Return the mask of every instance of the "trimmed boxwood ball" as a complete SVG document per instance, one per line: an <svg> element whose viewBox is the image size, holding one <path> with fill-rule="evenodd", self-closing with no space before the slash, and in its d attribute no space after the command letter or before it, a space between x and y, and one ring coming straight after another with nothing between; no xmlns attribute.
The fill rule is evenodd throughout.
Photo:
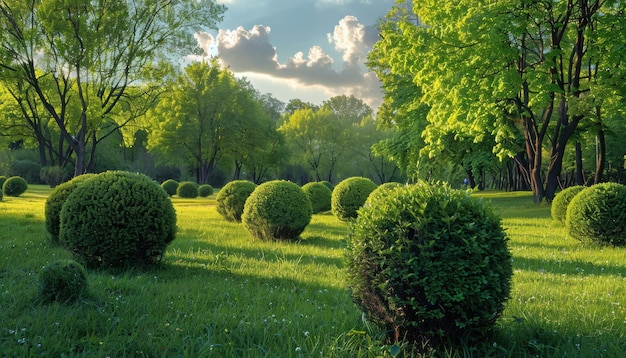
<svg viewBox="0 0 626 358"><path fill-rule="evenodd" d="M626 246L626 186L616 183L601 183L587 188L581 191L571 200L566 212L566 228L569 236L583 242L590 242L603 245Z"/></svg>
<svg viewBox="0 0 626 358"><path fill-rule="evenodd" d="M2 187L4 195L8 196L17 197L24 193L28 188L28 184L26 180L19 176L14 176L8 178L4 183Z"/></svg>
<svg viewBox="0 0 626 358"><path fill-rule="evenodd" d="M334 188L333 184L331 182L324 180L319 182L322 183L324 185L332 192Z"/></svg>
<svg viewBox="0 0 626 358"><path fill-rule="evenodd" d="M62 303L72 303L77 301L86 292L88 284L86 272L82 265L73 260L60 260L43 267L39 276L39 300L43 303L57 302Z"/></svg>
<svg viewBox="0 0 626 358"><path fill-rule="evenodd" d="M512 266L507 237L501 225L500 219L491 208L465 191L451 189L448 185L443 186L421 183L389 190L386 195L375 198L361 209L356 220L351 223L346 252L347 264L347 280L353 300L363 311L369 320L386 332L389 343L404 340L414 343L434 345L467 342L485 338L502 312L511 288Z"/></svg>
<svg viewBox="0 0 626 358"><path fill-rule="evenodd" d="M198 196L198 190L199 186L195 183L190 181L184 181L179 183L176 193L180 198L197 198Z"/></svg>
<svg viewBox="0 0 626 358"><path fill-rule="evenodd" d="M253 237L263 240L296 240L299 236L310 222L312 217L312 206L308 196L298 184L282 180L275 180L259 185L246 200L242 217L243 225Z"/></svg>
<svg viewBox="0 0 626 358"><path fill-rule="evenodd" d="M587 187L580 185L576 185L564 189L556 195L552 202L551 207L551 216L554 221L558 222L563 225L565 225L566 214L568 205L575 195Z"/></svg>
<svg viewBox="0 0 626 358"><path fill-rule="evenodd" d="M364 204L370 193L376 189L377 185L368 178L360 177L352 177L344 180L337 184L332 193L331 208L334 215L341 220L346 221L357 217L357 210Z"/></svg>
<svg viewBox="0 0 626 358"><path fill-rule="evenodd" d="M255 189L257 185L250 181L244 180L236 180L228 183L220 190L216 196L217 209L218 213L228 221L235 222L241 222L241 218L246 200Z"/></svg>
<svg viewBox="0 0 626 358"><path fill-rule="evenodd" d="M370 193L366 201L366 205L367 204L373 201L380 200L380 198L385 197L394 189L403 187L404 185L397 182L388 182L380 185L374 190Z"/></svg>
<svg viewBox="0 0 626 358"><path fill-rule="evenodd" d="M168 244L175 238L176 226L176 213L169 197L159 184L143 174L114 171L109 171L88 179L75 188L67 198L61 209L59 238L61 245L75 254L77 258L89 267L108 267L121 268L156 263L161 259Z"/></svg>
<svg viewBox="0 0 626 358"><path fill-rule="evenodd" d="M312 212L315 214L322 212L327 211L331 209L331 200L332 192L327 186L320 182L311 182L302 186L302 188L309 197L311 201L312 207Z"/></svg>
<svg viewBox="0 0 626 358"><path fill-rule="evenodd" d="M169 196L172 196L176 194L178 186L179 186L179 182L173 179L168 179L164 181L163 181L161 185L161 186Z"/></svg>
<svg viewBox="0 0 626 358"><path fill-rule="evenodd" d="M213 194L214 190L212 186L208 184L203 184L198 187L198 196L201 197L207 197Z"/></svg>
<svg viewBox="0 0 626 358"><path fill-rule="evenodd" d="M67 198L76 187L85 180L95 176L95 174L83 174L59 185L51 191L46 201L44 210L46 230L50 235L51 241L57 243L59 240L60 214L62 206Z"/></svg>

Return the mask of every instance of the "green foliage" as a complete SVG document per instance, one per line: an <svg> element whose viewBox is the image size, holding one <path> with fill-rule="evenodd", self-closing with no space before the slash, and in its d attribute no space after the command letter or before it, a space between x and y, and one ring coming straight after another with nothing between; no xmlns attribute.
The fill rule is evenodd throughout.
<svg viewBox="0 0 626 358"><path fill-rule="evenodd" d="M63 205L60 216L60 231L59 238L62 245L77 256L89 267L126 267L154 263L161 259L168 244L174 239L176 230L176 214L170 199L161 186L145 175L118 171L112 171L100 174L83 182L72 191Z"/></svg>
<svg viewBox="0 0 626 358"><path fill-rule="evenodd" d="M332 200L331 204L333 214L341 220L346 221L357 217L357 210L364 204L370 193L376 189L377 185L368 178L360 177L352 177L344 180L335 187L332 193Z"/></svg>
<svg viewBox="0 0 626 358"><path fill-rule="evenodd" d="M5 181L8 179L6 176L0 176L0 188L1 190L3 186Z"/></svg>
<svg viewBox="0 0 626 358"><path fill-rule="evenodd" d="M65 181L69 178L71 178L71 173L66 169L60 166L47 166L41 168L40 173L40 178L42 182L48 184L52 188L56 187L56 186Z"/></svg>
<svg viewBox="0 0 626 358"><path fill-rule="evenodd" d="M161 186L169 196L172 196L176 194L177 189L179 185L179 182L173 179L166 179L161 185Z"/></svg>
<svg viewBox="0 0 626 358"><path fill-rule="evenodd" d="M211 185L207 184L203 184L198 187L198 196L203 197L207 197L213 194L214 190L214 189Z"/></svg>
<svg viewBox="0 0 626 358"><path fill-rule="evenodd" d="M88 286L87 277L84 267L74 260L60 260L43 267L39 276L39 295L38 299L43 303L57 302L62 303L73 303L83 296L86 291Z"/></svg>
<svg viewBox="0 0 626 358"><path fill-rule="evenodd" d="M252 182L245 180L236 180L228 183L219 191L216 197L217 207L217 212L228 221L241 222L241 216L244 210L244 206L247 199L257 186L257 185Z"/></svg>
<svg viewBox="0 0 626 358"><path fill-rule="evenodd" d="M394 189L403 187L403 184L396 182L387 182L380 185L374 190L370 193L366 201L366 203L376 202L387 196Z"/></svg>
<svg viewBox="0 0 626 358"><path fill-rule="evenodd" d="M411 342L437 344L450 340L469 341L481 338L488 333L503 310L510 293L512 273L511 256L507 245L508 239L497 216L492 209L465 191L454 190L449 187L420 183L387 192L387 196L378 196L361 209L358 217L351 226L347 254L347 279L354 301L366 313L368 318L383 329L392 343L401 338Z"/></svg>
<svg viewBox="0 0 626 358"><path fill-rule="evenodd" d="M585 187L581 185L575 185L564 189L556 195L551 205L551 216L553 220L565 226L566 212L567 214L567 208L572 199L581 191L585 189Z"/></svg>
<svg viewBox="0 0 626 358"><path fill-rule="evenodd" d="M184 198L194 198L198 197L198 193L199 186L194 182L186 181L182 181L184 182L180 182L177 188L176 193L179 197Z"/></svg>
<svg viewBox="0 0 626 358"><path fill-rule="evenodd" d="M320 182L311 182L302 186L302 188L309 197L312 205L312 210L313 214L319 213L325 211L331 210L331 202L332 192L324 183Z"/></svg>
<svg viewBox="0 0 626 358"><path fill-rule="evenodd" d="M11 163L11 167L10 171L12 176L19 176L23 178L28 182L33 183L37 183L40 178L41 165L33 160L27 159L18 159Z"/></svg>
<svg viewBox="0 0 626 358"><path fill-rule="evenodd" d="M601 244L608 244L616 246L626 246L626 186L616 183L602 183L587 188L581 191L571 200L567 210L565 223L568 235L580 241Z"/></svg>
<svg viewBox="0 0 626 358"><path fill-rule="evenodd" d="M326 180L323 180L319 182L321 183L327 187L331 192L333 191L334 187L332 183Z"/></svg>
<svg viewBox="0 0 626 358"><path fill-rule="evenodd" d="M55 189L51 191L46 200L44 209L46 230L50 235L51 241L55 243L59 241L60 215L61 209L67 198L77 186L85 180L94 177L96 174L83 174L57 186Z"/></svg>
<svg viewBox="0 0 626 358"><path fill-rule="evenodd" d="M28 184L26 180L21 177L17 176L12 176L7 179L4 183L2 187L4 195L8 196L17 197L24 193L28 188Z"/></svg>
<svg viewBox="0 0 626 358"><path fill-rule="evenodd" d="M312 215L311 201L308 196L297 184L282 180L274 180L258 186L246 201L242 217L243 225L253 237L263 240L296 240L311 221Z"/></svg>

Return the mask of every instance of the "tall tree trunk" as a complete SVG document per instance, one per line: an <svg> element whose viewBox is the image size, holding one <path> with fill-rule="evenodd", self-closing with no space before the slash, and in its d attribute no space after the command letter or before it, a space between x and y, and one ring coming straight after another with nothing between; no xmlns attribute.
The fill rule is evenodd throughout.
<svg viewBox="0 0 626 358"><path fill-rule="evenodd" d="M585 185L584 174L582 156L582 149L581 144L580 142L576 142L575 147L575 184L578 185Z"/></svg>
<svg viewBox="0 0 626 358"><path fill-rule="evenodd" d="M604 130L601 124L597 135L596 152L596 168L594 180L595 185L603 181L602 177L605 165L606 155L606 146Z"/></svg>

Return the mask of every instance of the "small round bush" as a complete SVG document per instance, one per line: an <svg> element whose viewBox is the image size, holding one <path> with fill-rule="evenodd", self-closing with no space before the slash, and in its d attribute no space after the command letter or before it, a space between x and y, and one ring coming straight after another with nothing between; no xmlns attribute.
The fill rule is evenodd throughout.
<svg viewBox="0 0 626 358"><path fill-rule="evenodd" d="M376 189L377 185L368 178L360 177L351 177L340 182L333 190L331 204L333 214L341 220L346 221L357 217L357 210L364 204L370 193Z"/></svg>
<svg viewBox="0 0 626 358"><path fill-rule="evenodd" d="M26 180L21 177L17 176L12 176L5 181L2 188L4 193L4 195L8 196L17 197L24 193L28 188L28 184Z"/></svg>
<svg viewBox="0 0 626 358"><path fill-rule="evenodd" d="M172 196L176 194L178 186L179 186L179 182L173 179L168 179L164 181L163 181L161 185L161 186L169 196Z"/></svg>
<svg viewBox="0 0 626 358"><path fill-rule="evenodd" d="M87 278L85 270L81 264L73 260L60 260L43 267L39 276L39 300L43 303L57 302L62 303L72 303L77 301L87 290Z"/></svg>
<svg viewBox="0 0 626 358"><path fill-rule="evenodd" d="M155 263L161 260L167 246L175 237L176 227L176 213L169 197L159 184L143 174L114 171L108 171L86 180L76 187L67 198L61 209L59 238L61 245L72 252L89 267L116 268L124 268Z"/></svg>
<svg viewBox="0 0 626 358"><path fill-rule="evenodd" d="M626 186L616 183L602 183L587 188L581 191L571 200L566 213L566 228L569 236L581 241L599 244L608 244L616 246L626 246Z"/></svg>
<svg viewBox="0 0 626 358"><path fill-rule="evenodd" d="M551 207L551 216L553 220L563 225L565 224L565 220L566 216L567 208L571 200L581 191L586 188L581 185L576 185L564 189L556 195L552 202Z"/></svg>
<svg viewBox="0 0 626 358"><path fill-rule="evenodd" d="M214 189L211 185L207 184L203 184L198 187L198 196L203 197L207 197L213 194L214 190Z"/></svg>
<svg viewBox="0 0 626 358"><path fill-rule="evenodd" d="M184 181L179 183L176 193L180 198L197 198L198 196L198 190L199 186L195 183L190 181Z"/></svg>
<svg viewBox="0 0 626 358"><path fill-rule="evenodd" d="M320 181L320 183L321 183L325 186L332 192L334 188L333 184L331 182L327 181L323 180L325 181Z"/></svg>
<svg viewBox="0 0 626 358"><path fill-rule="evenodd" d="M242 217L243 225L253 237L263 240L296 240L311 221L312 215L311 201L306 193L297 184L282 180L277 180L260 184L246 200Z"/></svg>
<svg viewBox="0 0 626 358"><path fill-rule="evenodd" d="M387 332L389 342L404 340L420 344L429 343L434 345L472 341L483 338L491 329L503 310L510 293L512 273L511 256L507 245L508 239L501 225L500 219L491 209L465 191L451 189L448 185L438 186L421 183L389 190L385 196L376 197L361 209L356 220L351 223L346 253L347 265L347 280L354 301L370 320Z"/></svg>
<svg viewBox="0 0 626 358"><path fill-rule="evenodd" d="M86 179L94 177L96 174L83 174L59 185L53 190L50 193L46 201L44 210L46 230L50 235L51 241L57 243L59 240L60 214L62 206L67 198L76 187Z"/></svg>
<svg viewBox="0 0 626 358"><path fill-rule="evenodd" d="M312 182L305 184L302 188L309 197L311 201L312 207L312 212L315 214L322 212L327 211L331 209L331 200L332 192L327 186L320 182Z"/></svg>
<svg viewBox="0 0 626 358"><path fill-rule="evenodd" d="M241 222L241 218L246 200L255 189L257 185L250 181L244 180L236 180L228 183L220 190L216 196L217 209L218 213L228 221L235 222Z"/></svg>
<svg viewBox="0 0 626 358"><path fill-rule="evenodd" d="M385 197L393 190L396 188L400 188L404 185L396 182L388 182L380 185L374 190L370 193L366 201L366 204L371 202L373 201L380 200L380 198Z"/></svg>

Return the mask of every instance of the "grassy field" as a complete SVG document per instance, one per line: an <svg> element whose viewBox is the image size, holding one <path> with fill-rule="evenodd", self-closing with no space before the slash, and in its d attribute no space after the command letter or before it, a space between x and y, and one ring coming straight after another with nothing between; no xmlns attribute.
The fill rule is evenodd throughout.
<svg viewBox="0 0 626 358"><path fill-rule="evenodd" d="M19 198L5 197L0 203L0 348L3 357L341 357L393 355L399 347L386 347L378 340L379 332L362 321L361 314L351 300L344 281L343 252L347 226L329 214L316 215L298 243L261 242L252 239L242 226L224 221L215 210L214 196L206 199L173 199L177 211L179 231L176 240L169 246L163 265L150 270L123 272L89 271L89 296L71 306L36 304L37 276L42 266L71 255L46 240L43 209L49 188L32 186ZM626 351L626 249L588 247L565 237L564 229L551 222L548 205L534 205L528 193L488 193L478 194L500 211L509 235L515 273L512 293L493 340L481 346L431 353L438 356L513 357L619 357Z"/></svg>

